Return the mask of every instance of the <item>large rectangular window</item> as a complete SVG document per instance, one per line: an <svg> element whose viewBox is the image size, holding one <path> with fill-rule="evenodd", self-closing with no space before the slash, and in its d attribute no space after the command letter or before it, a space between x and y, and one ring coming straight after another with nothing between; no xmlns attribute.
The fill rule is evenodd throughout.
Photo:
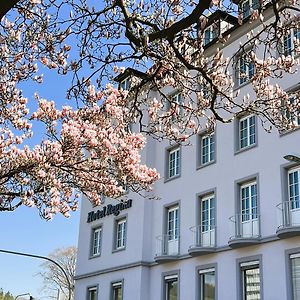
<svg viewBox="0 0 300 300"><path fill-rule="evenodd" d="M94 287L89 287L87 291L87 300L97 300L97 288L96 286Z"/></svg>
<svg viewBox="0 0 300 300"><path fill-rule="evenodd" d="M295 49L298 42L299 44L300 40L300 29L298 28L292 28L289 32L289 33L284 36L283 39L283 45L284 55L287 56L291 55L291 56L295 55Z"/></svg>
<svg viewBox="0 0 300 300"><path fill-rule="evenodd" d="M206 197L203 197L201 200L201 225L202 225L201 229L202 233L213 229L215 224L215 202L214 195L210 195Z"/></svg>
<svg viewBox="0 0 300 300"><path fill-rule="evenodd" d="M250 115L242 118L239 121L239 149L242 149L250 146L255 144L256 142L256 122L255 117L254 115Z"/></svg>
<svg viewBox="0 0 300 300"><path fill-rule="evenodd" d="M240 7L243 18L246 18L250 16L252 10L256 10L260 8L260 4L259 0L245 0L240 3Z"/></svg>
<svg viewBox="0 0 300 300"><path fill-rule="evenodd" d="M165 300L177 300L178 298L178 275L173 275L169 276L165 276L164 281L165 279Z"/></svg>
<svg viewBox="0 0 300 300"><path fill-rule="evenodd" d="M290 207L292 209L299 209L300 207L300 189L299 184L300 172L300 168L295 168L297 169L292 169L288 171L288 192Z"/></svg>
<svg viewBox="0 0 300 300"><path fill-rule="evenodd" d="M174 240L178 239L179 233L179 207L177 206L173 207L168 209L168 218L167 229L168 239L170 240Z"/></svg>
<svg viewBox="0 0 300 300"><path fill-rule="evenodd" d="M251 220L256 219L257 219L258 215L257 206L257 186L256 182L252 182L247 184L241 185L240 190L241 210L242 222Z"/></svg>
<svg viewBox="0 0 300 300"><path fill-rule="evenodd" d="M203 45L205 46L217 38L218 38L219 34L219 24L218 22L214 24L205 29L204 34L204 41Z"/></svg>
<svg viewBox="0 0 300 300"><path fill-rule="evenodd" d="M200 137L201 139L201 165L204 165L214 161L215 159L215 134L213 133L205 135L204 135Z"/></svg>
<svg viewBox="0 0 300 300"><path fill-rule="evenodd" d="M121 249L125 248L126 242L126 232L127 230L126 225L127 221L126 218L122 218L124 219L117 220L116 225L116 249Z"/></svg>
<svg viewBox="0 0 300 300"><path fill-rule="evenodd" d="M255 71L254 62L250 59L249 54L250 53L246 53L244 54L239 56L237 60L236 69L237 67L236 71L237 81L238 85L241 85L251 80L254 75Z"/></svg>
<svg viewBox="0 0 300 300"><path fill-rule="evenodd" d="M100 255L101 251L101 247L102 233L102 227L100 227L92 229L92 235L91 252L91 256L96 256Z"/></svg>
<svg viewBox="0 0 300 300"><path fill-rule="evenodd" d="M287 101L283 106L283 114L282 112L283 117L287 120L289 126L294 127L300 126L300 110L298 109L295 110L296 106L297 108L298 102L300 100L296 100L296 97L291 95Z"/></svg>
<svg viewBox="0 0 300 300"><path fill-rule="evenodd" d="M200 282L200 300L215 300L216 298L216 287L215 270L214 268L210 268L210 269L199 270Z"/></svg>
<svg viewBox="0 0 300 300"><path fill-rule="evenodd" d="M177 148L170 150L168 154L168 178L172 178L178 176L180 173L180 149L178 146Z"/></svg>
<svg viewBox="0 0 300 300"><path fill-rule="evenodd" d="M292 287L293 299L300 299L300 253L296 253L298 254L294 254L290 255L291 271L291 277Z"/></svg>
<svg viewBox="0 0 300 300"><path fill-rule="evenodd" d="M123 290L122 292L123 285L122 287L122 282L117 282L112 284L112 300L122 300L123 296Z"/></svg>
<svg viewBox="0 0 300 300"><path fill-rule="evenodd" d="M261 298L261 291L260 274L260 270L259 261L254 261L250 262L240 263L242 278L242 288L243 300L260 300Z"/></svg>

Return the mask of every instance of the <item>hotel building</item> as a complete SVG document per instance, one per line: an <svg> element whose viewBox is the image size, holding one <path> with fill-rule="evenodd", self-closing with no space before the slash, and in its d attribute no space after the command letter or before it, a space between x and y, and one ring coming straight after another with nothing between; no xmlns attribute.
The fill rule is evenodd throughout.
<svg viewBox="0 0 300 300"><path fill-rule="evenodd" d="M143 154L143 162L159 171L162 177L154 186L153 192L161 199L149 200L128 192L128 201L124 203L108 198L100 207L93 207L88 200L82 200L75 295L76 300L251 300L259 299L270 300L300 300L300 157L300 129L280 133L275 130L267 133L256 115L243 115L229 124L218 123L214 132L202 132L191 139L191 146L180 146L149 139ZM213 41L216 37L214 30L231 32L231 37L223 50L225 57L237 49L240 41L255 23L238 26L235 18L218 11L218 16L212 15L211 20L223 20L208 26L206 35L207 55L212 55L217 47ZM253 70L251 64L245 64L242 56L235 61L235 67L247 73L247 77L239 77L238 72L234 72L241 94L252 93L249 83ZM299 75L287 75L279 83L289 92L299 88ZM245 18L248 12L247 8L258 4L253 0L243 1ZM292 121L300 125L300 118L295 117ZM173 91L174 96L180 97L180 91ZM287 42L287 51L292 51Z"/></svg>

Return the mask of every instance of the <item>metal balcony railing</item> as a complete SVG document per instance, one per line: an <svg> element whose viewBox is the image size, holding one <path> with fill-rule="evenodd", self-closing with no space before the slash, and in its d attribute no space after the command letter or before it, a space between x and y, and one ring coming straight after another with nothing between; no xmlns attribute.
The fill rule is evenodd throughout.
<svg viewBox="0 0 300 300"><path fill-rule="evenodd" d="M175 256L179 255L179 240L180 240L179 236L173 235L169 235L166 234L156 237L156 256Z"/></svg>
<svg viewBox="0 0 300 300"><path fill-rule="evenodd" d="M215 247L216 243L215 233L216 231L216 227L214 226L209 226L197 225L199 226L194 226L190 228L194 235L194 244L189 248L198 248Z"/></svg>
<svg viewBox="0 0 300 300"><path fill-rule="evenodd" d="M234 234L229 238L232 239L241 239L246 238L244 239L259 238L260 236L260 216L257 214L248 213L244 214L237 214L229 218L231 222L232 226L231 231Z"/></svg>
<svg viewBox="0 0 300 300"><path fill-rule="evenodd" d="M278 216L278 227L279 229L287 227L295 227L300 226L300 199L296 200L286 201L279 203L276 207L279 209L277 210Z"/></svg>

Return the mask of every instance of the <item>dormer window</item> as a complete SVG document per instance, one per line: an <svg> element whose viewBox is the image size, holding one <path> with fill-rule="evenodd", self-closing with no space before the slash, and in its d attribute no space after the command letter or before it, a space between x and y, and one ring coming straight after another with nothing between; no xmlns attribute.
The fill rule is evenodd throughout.
<svg viewBox="0 0 300 300"><path fill-rule="evenodd" d="M204 46L205 46L211 42L215 39L218 38L219 34L219 28L218 24L214 24L205 29L204 34Z"/></svg>
<svg viewBox="0 0 300 300"><path fill-rule="evenodd" d="M130 77L125 78L123 81L120 82L120 90L121 88L124 92L125 91L129 90L130 86Z"/></svg>
<svg viewBox="0 0 300 300"><path fill-rule="evenodd" d="M240 9L242 13L244 19L250 16L251 14L251 10L255 10L259 9L260 5L260 4L259 0L245 0L240 3Z"/></svg>

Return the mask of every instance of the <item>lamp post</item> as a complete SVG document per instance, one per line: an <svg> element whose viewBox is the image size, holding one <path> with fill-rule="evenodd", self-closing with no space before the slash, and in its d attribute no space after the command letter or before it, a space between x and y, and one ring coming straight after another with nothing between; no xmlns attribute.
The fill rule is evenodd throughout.
<svg viewBox="0 0 300 300"><path fill-rule="evenodd" d="M71 300L71 290L72 290L70 281L64 269L59 263L52 259L48 257L39 255L32 254L20 252L13 251L0 249L0 253L3 253L16 255L29 257L34 258L36 258L49 261L56 265L63 273L67 281L68 287L68 292L69 290L68 296L68 300ZM35 300L31 297L30 295L30 300ZM28 293L25 295L29 295ZM21 296L20 294L19 296Z"/></svg>
<svg viewBox="0 0 300 300"><path fill-rule="evenodd" d="M292 154L287 154L289 155L285 155L283 158L291 162L293 162L300 163L300 157Z"/></svg>
<svg viewBox="0 0 300 300"><path fill-rule="evenodd" d="M30 296L30 300L34 300L34 298L29 294L31 293L25 293L23 294L17 295L15 298L15 300L17 300L17 298L20 298L18 297L29 295Z"/></svg>

